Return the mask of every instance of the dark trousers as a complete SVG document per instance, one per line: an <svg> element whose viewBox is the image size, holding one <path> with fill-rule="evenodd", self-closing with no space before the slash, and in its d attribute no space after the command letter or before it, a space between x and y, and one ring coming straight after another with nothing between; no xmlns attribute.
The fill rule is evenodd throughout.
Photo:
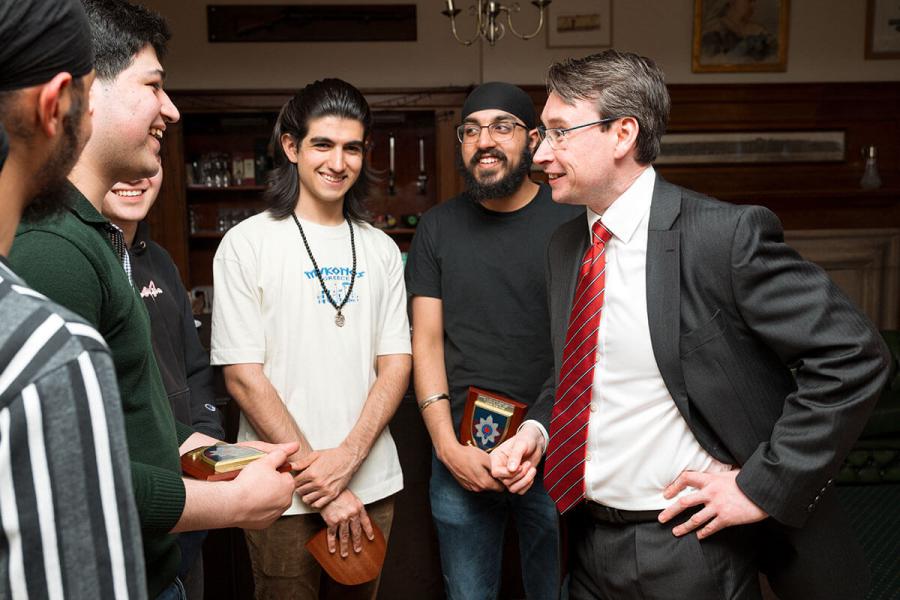
<svg viewBox="0 0 900 600"><path fill-rule="evenodd" d="M721 600L726 599L761 600L755 551L756 526L729 527L700 542L693 532L679 538L672 535L672 527L687 519L692 513L683 515L664 525L654 521L632 523L601 520L583 509L577 509L567 520L569 540L570 600Z"/></svg>

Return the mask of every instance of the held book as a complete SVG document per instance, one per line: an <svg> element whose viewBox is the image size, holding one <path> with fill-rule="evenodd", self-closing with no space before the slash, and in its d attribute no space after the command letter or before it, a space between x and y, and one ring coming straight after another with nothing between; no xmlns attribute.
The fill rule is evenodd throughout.
<svg viewBox="0 0 900 600"><path fill-rule="evenodd" d="M181 456L181 466L183 473L197 479L212 481L223 481L235 478L246 465L266 455L265 452L250 447L233 444L216 444L216 445L200 447L190 451ZM291 470L290 462L279 467L278 471L287 472Z"/></svg>

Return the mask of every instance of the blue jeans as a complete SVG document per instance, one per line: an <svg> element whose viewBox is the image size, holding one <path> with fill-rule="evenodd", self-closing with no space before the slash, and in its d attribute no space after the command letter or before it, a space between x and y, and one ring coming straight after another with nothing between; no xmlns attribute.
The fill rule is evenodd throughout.
<svg viewBox="0 0 900 600"><path fill-rule="evenodd" d="M177 578L157 596L156 600L186 600L186 594L183 586L179 578Z"/></svg>
<svg viewBox="0 0 900 600"><path fill-rule="evenodd" d="M500 586L504 535L509 517L513 516L517 528L524 589L528 600L557 600L560 592L559 522L556 507L544 489L540 471L531 489L522 496L505 492L471 492L462 488L445 466L433 455L430 488L431 507L437 531L446 593L449 600L492 600L497 598Z"/></svg>

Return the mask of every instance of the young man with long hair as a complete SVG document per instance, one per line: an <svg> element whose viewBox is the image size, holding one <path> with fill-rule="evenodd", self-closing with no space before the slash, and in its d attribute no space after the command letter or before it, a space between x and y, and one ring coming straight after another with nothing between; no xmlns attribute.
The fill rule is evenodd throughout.
<svg viewBox="0 0 900 600"><path fill-rule="evenodd" d="M270 209L240 223L226 234L214 258L215 302L213 308L212 363L224 365L226 385L243 410L239 439L301 443L292 459L303 469L292 506L270 529L246 532L258 598L318 598L336 590L342 598L375 598L377 581L346 589L326 577L304 543L326 525L330 549L345 555L362 550L363 536L373 539L373 522L388 537L393 514L393 495L403 487L396 447L386 427L407 388L411 362L402 260L395 242L363 220L369 175L365 156L373 119L365 98L354 86L337 79L327 79L307 85L282 108L273 134L279 165L272 174L267 197Z"/></svg>

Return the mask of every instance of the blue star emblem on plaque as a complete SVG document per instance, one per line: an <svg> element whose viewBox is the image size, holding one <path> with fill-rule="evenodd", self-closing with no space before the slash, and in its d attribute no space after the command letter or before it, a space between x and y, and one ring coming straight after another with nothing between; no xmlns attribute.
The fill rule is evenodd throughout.
<svg viewBox="0 0 900 600"><path fill-rule="evenodd" d="M469 387L467 400L460 432L460 442L475 446L487 452L492 450L513 434L521 423L523 415L527 409L527 405L501 395L474 387Z"/></svg>

